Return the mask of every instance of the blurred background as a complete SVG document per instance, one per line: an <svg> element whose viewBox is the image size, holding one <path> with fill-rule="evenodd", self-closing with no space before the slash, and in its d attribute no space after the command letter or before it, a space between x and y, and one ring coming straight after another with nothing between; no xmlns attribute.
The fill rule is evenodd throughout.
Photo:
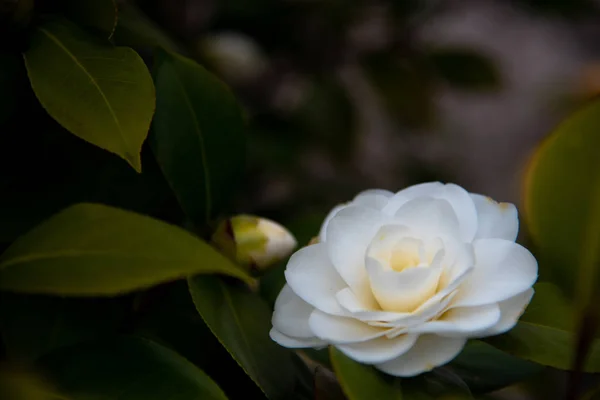
<svg viewBox="0 0 600 400"><path fill-rule="evenodd" d="M519 203L522 174L532 150L564 116L600 90L600 1L590 0L140 0L136 4L160 26L179 49L206 65L232 87L247 112L249 149L247 176L236 203L237 210L263 215L284 222L317 220L336 203L348 200L360 190L374 187L398 190L407 185L429 180L447 180L500 200Z"/></svg>

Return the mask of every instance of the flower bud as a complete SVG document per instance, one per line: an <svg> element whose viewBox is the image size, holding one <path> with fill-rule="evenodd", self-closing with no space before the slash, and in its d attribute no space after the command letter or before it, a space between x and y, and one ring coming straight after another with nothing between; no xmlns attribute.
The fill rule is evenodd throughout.
<svg viewBox="0 0 600 400"><path fill-rule="evenodd" d="M266 269L290 255L297 245L295 238L286 228L275 222L267 219L249 215L237 215L221 223L212 237L213 243L227 256L242 265L246 266L255 271L261 271Z"/></svg>

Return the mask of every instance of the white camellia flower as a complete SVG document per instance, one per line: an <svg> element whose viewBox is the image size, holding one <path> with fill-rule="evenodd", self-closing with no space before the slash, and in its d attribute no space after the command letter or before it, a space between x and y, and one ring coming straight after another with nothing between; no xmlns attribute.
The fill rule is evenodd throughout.
<svg viewBox="0 0 600 400"><path fill-rule="evenodd" d="M334 346L351 358L395 376L410 377L447 363L459 354L468 339L500 334L509 330L514 326L533 296L532 286L537 278L537 262L529 251L515 242L518 231L518 215L514 205L496 202L487 197L469 193L457 185L435 182L412 186L395 194L384 190L371 190L361 193L349 203L335 207L324 222L316 243L298 250L290 259L285 272L286 283L276 302L272 322L271 338L282 346L293 348Z"/></svg>

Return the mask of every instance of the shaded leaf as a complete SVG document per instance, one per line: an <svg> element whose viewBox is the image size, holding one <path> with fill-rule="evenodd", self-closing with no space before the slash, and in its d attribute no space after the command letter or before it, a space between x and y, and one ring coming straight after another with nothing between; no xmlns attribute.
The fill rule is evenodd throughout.
<svg viewBox="0 0 600 400"><path fill-rule="evenodd" d="M234 97L224 84L198 64L191 60L176 54L160 50L157 54L155 72L155 81L158 97L156 114L153 125L151 143L158 162L185 212L198 226L202 226L213 217L226 202L233 191L243 172L245 152L244 128L240 109Z"/></svg>
<svg viewBox="0 0 600 400"><path fill-rule="evenodd" d="M560 369L569 369L573 360L573 351L575 343L574 325L575 317L570 304L564 297L559 289L548 283L539 283L535 285L536 294L515 328L502 335L485 339L486 342L501 350L518 357L544 365ZM600 340L596 339L593 343L589 351L587 362L584 367L584 372L600 372Z"/></svg>
<svg viewBox="0 0 600 400"><path fill-rule="evenodd" d="M71 399L57 392L53 386L31 370L25 369L19 366L8 364L0 365L0 398L10 400L71 400Z"/></svg>
<svg viewBox="0 0 600 400"><path fill-rule="evenodd" d="M201 273L222 273L248 280L248 275L207 244L184 230L155 219L134 213L98 204L78 204L60 212L13 243L0 258L0 288L18 292L87 296L114 295Z"/></svg>
<svg viewBox="0 0 600 400"><path fill-rule="evenodd" d="M11 294L13 293L0 293L0 330L7 354L12 360L30 361L58 348L89 340L96 339L104 335L114 334L122 324L125 316L125 308L119 299L70 299L48 296Z"/></svg>
<svg viewBox="0 0 600 400"><path fill-rule="evenodd" d="M541 372L542 367L534 363L520 359L505 353L481 341L473 340L468 343L460 354L444 368L452 371L458 375L468 386L471 391L481 393L493 391L523 380L537 373Z"/></svg>
<svg viewBox="0 0 600 400"><path fill-rule="evenodd" d="M349 400L395 399L402 399L402 393L400 389L389 376L385 376L381 373L377 371L371 366L358 363L345 356L343 353L331 346L330 349L330 356L333 367L337 377L345 393Z"/></svg>
<svg viewBox="0 0 600 400"><path fill-rule="evenodd" d="M88 0L84 1L78 0L63 0L65 3L65 15L79 25L88 26L106 34L106 38L111 38L117 25L117 20L118 12L116 0Z"/></svg>
<svg viewBox="0 0 600 400"><path fill-rule="evenodd" d="M197 310L213 333L245 371L264 392L270 399L288 399L295 385L293 364L290 351L278 345L270 339L269 334L271 327L271 310L262 299L242 288L228 285L217 277L203 276L197 276L188 280L190 292Z"/></svg>
<svg viewBox="0 0 600 400"><path fill-rule="evenodd" d="M98 42L67 20L57 20L42 25L33 33L29 49L24 54L25 62L32 87L40 102L50 115L73 134L93 144L118 155L124 159L137 171L141 171L140 153L142 144L147 136L155 105L154 87L149 73L141 58L130 48L116 47Z"/></svg>
<svg viewBox="0 0 600 400"><path fill-rule="evenodd" d="M154 45L173 50L178 50L179 46L147 16L134 5L130 2L122 2L119 4L118 21L113 37L114 42L119 45L134 46Z"/></svg>
<svg viewBox="0 0 600 400"><path fill-rule="evenodd" d="M40 364L61 392L66 393L69 399L80 400L95 398L106 400L126 399L131 400L152 400L227 399L221 389L201 370L175 352L148 340L134 337L128 337L76 346L58 351L40 360Z"/></svg>

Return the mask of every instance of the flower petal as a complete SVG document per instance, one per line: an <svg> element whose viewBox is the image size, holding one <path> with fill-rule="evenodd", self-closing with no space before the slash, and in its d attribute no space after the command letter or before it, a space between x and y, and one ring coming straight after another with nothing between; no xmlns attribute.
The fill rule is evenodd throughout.
<svg viewBox="0 0 600 400"><path fill-rule="evenodd" d="M376 303L370 289L365 268L365 255L369 244L381 225L383 215L378 211L371 208L352 206L344 209L330 221L327 231L327 245L328 253L332 263L342 278L358 297L366 304L376 307Z"/></svg>
<svg viewBox="0 0 600 400"><path fill-rule="evenodd" d="M374 309L371 309L360 301L352 291L348 288L346 288L337 293L336 297L340 305L354 317L362 321L386 321L400 318L404 316L410 316L410 313L402 313L382 311Z"/></svg>
<svg viewBox="0 0 600 400"><path fill-rule="evenodd" d="M427 322L421 325L408 329L408 332L421 333L432 333L444 336L477 337L481 332L494 326L500 319L501 314L499 306L495 304L475 307L465 307L453 308L447 311L436 320Z"/></svg>
<svg viewBox="0 0 600 400"><path fill-rule="evenodd" d="M376 368L390 375L402 377L412 377L447 363L456 357L462 350L466 342L466 338L450 338L427 334L421 335L415 344L409 351L390 361L375 365Z"/></svg>
<svg viewBox="0 0 600 400"><path fill-rule="evenodd" d="M506 203L499 203L488 197L477 194L470 194L476 208L478 216L478 228L475 239L490 238L495 238L504 239L512 241L516 240L519 228L518 212L514 204Z"/></svg>
<svg viewBox="0 0 600 400"><path fill-rule="evenodd" d="M452 306L474 306L494 303L505 300L525 291L533 285L537 279L538 270L537 261L529 251L520 245L510 241L501 239L480 239L473 243L475 254L476 264L471 274L459 288L459 294Z"/></svg>
<svg viewBox="0 0 600 400"><path fill-rule="evenodd" d="M314 334L321 339L333 344L342 344L362 342L376 338L384 335L388 328L382 328L372 327L367 324L352 318L333 316L315 309L309 319L309 325Z"/></svg>
<svg viewBox="0 0 600 400"><path fill-rule="evenodd" d="M287 283L283 288L276 300L273 313L272 320L273 327L283 334L297 338L310 338L315 336L310 329L308 322L310 315L315 308L307 303L294 293Z"/></svg>
<svg viewBox="0 0 600 400"><path fill-rule="evenodd" d="M439 182L433 182L413 186L398 192L395 196L391 198L387 206L382 209L384 213L390 215L396 215L400 208L410 201L415 199L422 200L427 197L437 199L446 200L451 206L458 220L461 239L467 243L473 240L477 231L477 212L470 196L468 192L459 186L452 184L448 184L444 185Z"/></svg>
<svg viewBox="0 0 600 400"><path fill-rule="evenodd" d="M404 270L401 272L386 269L378 260L368 257L366 267L373 294L383 310L404 313L413 311L435 294L441 272L441 265L433 265L426 267L415 267Z"/></svg>
<svg viewBox="0 0 600 400"><path fill-rule="evenodd" d="M451 206L447 201L433 198L419 198L407 202L396 212L395 217L398 222L409 227L412 231L416 233L415 237L426 238L434 238L443 235L453 237L459 237L459 221Z"/></svg>
<svg viewBox="0 0 600 400"><path fill-rule="evenodd" d="M370 189L372 190L367 190L360 193L353 199L352 204L370 207L380 210L384 208L388 204L389 200L394 194L390 191L378 189Z"/></svg>
<svg viewBox="0 0 600 400"><path fill-rule="evenodd" d="M289 348L301 348L322 347L327 346L327 342L324 341L315 337L311 338L296 338L288 336L280 332L273 327L269 333L270 338L281 346Z"/></svg>
<svg viewBox="0 0 600 400"><path fill-rule="evenodd" d="M480 334L479 337L482 337L496 335L504 333L512 329L516 324L521 315L524 313L525 309L530 302L534 294L534 289L530 288L524 292L499 303L499 305L501 316L497 324Z"/></svg>
<svg viewBox="0 0 600 400"><path fill-rule="evenodd" d="M419 335L415 334L404 334L393 338L381 337L364 342L336 346L339 350L352 359L361 363L370 364L382 363L393 359L407 352L415 343Z"/></svg>
<svg viewBox="0 0 600 400"><path fill-rule="evenodd" d="M327 248L325 243L319 243L302 248L292 255L287 265L285 273L286 281L295 294L314 307L331 314L341 315L345 313L338 303L335 297L336 293L347 286L332 265L327 254Z"/></svg>

